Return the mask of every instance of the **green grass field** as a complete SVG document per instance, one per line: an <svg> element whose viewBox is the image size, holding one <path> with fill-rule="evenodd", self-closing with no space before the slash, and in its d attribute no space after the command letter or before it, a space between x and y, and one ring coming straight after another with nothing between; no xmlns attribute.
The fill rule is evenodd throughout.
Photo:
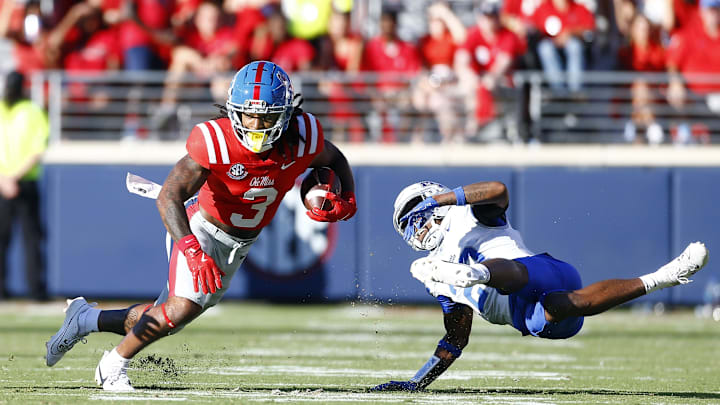
<svg viewBox="0 0 720 405"><path fill-rule="evenodd" d="M476 317L470 343L454 366L424 393L368 393L368 388L391 379L409 379L429 357L443 333L440 307L421 307L358 305L291 306L227 302L212 310L178 334L154 344L134 360L129 375L138 391L130 394L105 393L93 383L94 369L103 352L119 341L118 335L92 334L85 345L80 343L53 368L44 366L45 342L62 322L61 302L42 305L15 303L0 305L0 403L37 404L81 404L97 401L134 404L181 403L424 404L720 404L720 323L696 318L688 311L657 316L619 310L588 319L581 334L570 340L551 341L521 336L509 327L493 326Z"/></svg>

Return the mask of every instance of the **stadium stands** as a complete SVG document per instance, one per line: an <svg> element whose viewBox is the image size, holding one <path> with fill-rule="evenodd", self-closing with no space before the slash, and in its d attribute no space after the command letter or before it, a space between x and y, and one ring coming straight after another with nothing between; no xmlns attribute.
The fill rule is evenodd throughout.
<svg viewBox="0 0 720 405"><path fill-rule="evenodd" d="M16 68L34 74L33 95L49 109L54 140L183 140L191 124L215 115L214 103L223 102L230 73L250 59L268 58L285 64L305 99L305 108L318 115L335 141L383 143L648 143L703 144L717 142L718 89L719 42L715 40L720 22L719 2L712 0L662 2L663 8L628 0L458 0L452 1L224 0L217 12L195 13L205 1L99 0L49 2L33 0L26 3L4 1L0 9L0 50L5 70ZM563 64L562 48L571 35L582 47L582 76L550 73L537 44L552 42L559 50ZM463 50L470 54L470 71L448 65ZM379 66L368 63L381 55L367 53L377 42L388 59ZM389 31L381 29L381 14L397 17L397 25ZM422 66L406 63L415 51ZM403 58L392 56L403 43ZM503 55L510 56L512 65L503 65ZM569 22L582 16L582 25Z"/></svg>

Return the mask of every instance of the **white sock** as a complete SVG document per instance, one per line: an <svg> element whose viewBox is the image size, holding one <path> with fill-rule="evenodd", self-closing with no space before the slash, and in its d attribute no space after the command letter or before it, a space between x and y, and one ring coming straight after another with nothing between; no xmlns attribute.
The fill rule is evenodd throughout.
<svg viewBox="0 0 720 405"><path fill-rule="evenodd" d="M480 263L477 263L470 266L475 271L473 275L477 277L478 283L485 284L490 281L490 273L488 268L484 265Z"/></svg>
<svg viewBox="0 0 720 405"><path fill-rule="evenodd" d="M658 272L654 272L639 277L643 283L647 294L660 289L672 286L673 284L667 280L663 280L661 276L656 273Z"/></svg>
<svg viewBox="0 0 720 405"><path fill-rule="evenodd" d="M99 332L98 324L98 320L101 310L96 308L90 308L80 315L78 321L80 328L80 332L84 335L88 333L95 332Z"/></svg>
<svg viewBox="0 0 720 405"><path fill-rule="evenodd" d="M105 360L108 364L115 365L119 365L123 367L127 367L131 359L125 358L120 355L117 351L116 348L112 348L114 349L109 353L105 359Z"/></svg>

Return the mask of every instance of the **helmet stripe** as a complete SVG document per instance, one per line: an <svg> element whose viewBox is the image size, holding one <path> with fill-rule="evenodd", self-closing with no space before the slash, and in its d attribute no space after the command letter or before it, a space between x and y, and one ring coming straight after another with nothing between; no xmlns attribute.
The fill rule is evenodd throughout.
<svg viewBox="0 0 720 405"><path fill-rule="evenodd" d="M257 66L257 68L255 76L255 82L258 83L262 82L262 77L263 75L265 62L259 62ZM260 85L255 84L253 94L253 99L257 100L260 99L260 93L261 89Z"/></svg>
<svg viewBox="0 0 720 405"><path fill-rule="evenodd" d="M257 68L255 78L255 82L259 83L262 81L262 77L263 75L265 62L259 62L257 66Z"/></svg>
<svg viewBox="0 0 720 405"><path fill-rule="evenodd" d="M208 160L210 164L216 164L217 160L213 141L206 123L201 123L196 125L201 131L206 144L206 146L208 153Z"/></svg>
<svg viewBox="0 0 720 405"><path fill-rule="evenodd" d="M222 162L224 164L230 164L229 154L223 131L215 120L212 120L208 122L213 127L220 151Z"/></svg>

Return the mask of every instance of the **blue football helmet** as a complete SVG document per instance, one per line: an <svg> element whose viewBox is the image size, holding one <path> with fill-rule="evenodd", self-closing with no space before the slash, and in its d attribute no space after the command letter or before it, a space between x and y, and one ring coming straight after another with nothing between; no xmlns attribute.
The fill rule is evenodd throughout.
<svg viewBox="0 0 720 405"><path fill-rule="evenodd" d="M235 133L245 147L253 152L258 153L269 150L287 128L293 112L293 102L294 92L289 76L280 66L268 61L255 61L246 65L236 73L228 90L228 99L226 104L228 115ZM269 114L269 118L263 120L273 122L271 127L264 129L251 129L243 126L241 117L243 113L254 114Z"/></svg>

